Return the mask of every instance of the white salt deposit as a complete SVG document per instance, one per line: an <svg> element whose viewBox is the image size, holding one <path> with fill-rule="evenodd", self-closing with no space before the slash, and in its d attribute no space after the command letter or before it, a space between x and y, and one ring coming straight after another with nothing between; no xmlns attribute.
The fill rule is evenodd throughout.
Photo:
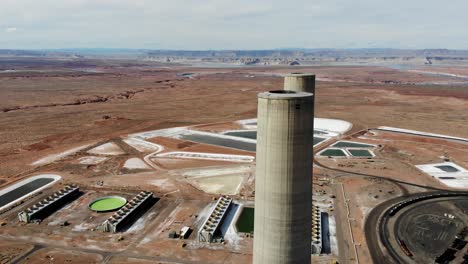
<svg viewBox="0 0 468 264"><path fill-rule="evenodd" d="M220 175L222 176L202 177L196 178L189 181L193 186L207 193L215 194L232 195L238 194L239 191L242 185L243 180L243 176L239 175Z"/></svg>
<svg viewBox="0 0 468 264"><path fill-rule="evenodd" d="M417 168L426 173L432 176L444 184L450 187L457 188L468 188L468 170L454 163L450 162L445 162L441 163L416 165ZM437 168L441 166L448 166L458 170L454 172L447 172L440 168Z"/></svg>
<svg viewBox="0 0 468 264"><path fill-rule="evenodd" d="M63 158L69 155L71 155L75 153L92 145L93 144L87 144L89 145L85 145L68 150L60 153L56 154L49 155L32 163L31 165L45 165L54 162Z"/></svg>
<svg viewBox="0 0 468 264"><path fill-rule="evenodd" d="M352 128L352 124L349 122L342 120L337 119L321 118L314 118L314 129L319 130L321 130L329 132L333 132L338 134L342 134L348 131ZM242 120L236 121L240 124L244 126L244 128L249 129L256 129L257 127L257 119L245 119L247 120ZM332 135L335 136L337 135Z"/></svg>
<svg viewBox="0 0 468 264"><path fill-rule="evenodd" d="M126 153L116 144L112 142L108 142L108 143L103 144L92 149L87 152L88 153L92 154L105 155L121 155Z"/></svg>
<svg viewBox="0 0 468 264"><path fill-rule="evenodd" d="M123 168L130 169L150 169L150 167L142 160L138 158L132 158L130 159L129 159L124 163Z"/></svg>
<svg viewBox="0 0 468 264"><path fill-rule="evenodd" d="M165 189L168 189L176 187L167 179L154 179L156 180L151 180L150 183L151 184L158 187Z"/></svg>
<svg viewBox="0 0 468 264"><path fill-rule="evenodd" d="M157 144L151 142L145 141L141 139L135 138L128 138L123 140L125 143L134 148L140 152L159 152L163 150L163 147Z"/></svg>
<svg viewBox="0 0 468 264"><path fill-rule="evenodd" d="M174 127L176 128L172 128L157 130L143 132L129 135L129 138L145 139L157 137L171 137L175 135L179 134L183 131L187 130L187 128L185 127Z"/></svg>
<svg viewBox="0 0 468 264"><path fill-rule="evenodd" d="M453 77L460 78L468 78L468 76L467 75L463 75L451 73L443 72L426 71L420 70L408 70L409 72L413 72L418 73L430 75Z"/></svg>
<svg viewBox="0 0 468 264"><path fill-rule="evenodd" d="M168 153L158 154L157 153L156 157L165 158L169 158L190 159L213 160L225 161L236 162L253 162L255 158L253 156L241 155L218 154L212 153L187 152L166 152Z"/></svg>
<svg viewBox="0 0 468 264"><path fill-rule="evenodd" d="M95 165L103 162L109 159L110 158L105 157L89 156L85 156L78 159L78 160L80 164L89 165Z"/></svg>
<svg viewBox="0 0 468 264"><path fill-rule="evenodd" d="M257 127L257 119L248 119L244 120L240 120L236 122L240 124L246 129L255 129L256 131Z"/></svg>
<svg viewBox="0 0 468 264"><path fill-rule="evenodd" d="M446 135L438 134L431 133L418 131L406 129L390 127L382 126L377 128L380 130L389 131L402 133L413 134L417 135L434 137L448 139L459 140L468 142L468 140L467 138L455 137Z"/></svg>
<svg viewBox="0 0 468 264"><path fill-rule="evenodd" d="M335 132L341 134L342 134L348 131L352 128L352 124L349 122L342 120L337 119L319 118L314 118L314 128L319 130L323 130L331 132Z"/></svg>
<svg viewBox="0 0 468 264"><path fill-rule="evenodd" d="M221 166L219 167L213 167L197 169L188 169L183 171L182 174L185 177L207 177L223 175L237 174L250 173L253 167L249 166L228 166L230 167Z"/></svg>

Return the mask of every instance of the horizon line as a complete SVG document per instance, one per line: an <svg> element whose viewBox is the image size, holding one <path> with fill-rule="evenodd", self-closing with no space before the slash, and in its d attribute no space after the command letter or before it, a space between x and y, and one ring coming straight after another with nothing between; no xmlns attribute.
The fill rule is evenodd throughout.
<svg viewBox="0 0 468 264"><path fill-rule="evenodd" d="M391 48L387 47L357 48L276 48L254 49L256 48L248 49L224 49L222 48L218 49L214 48L200 49L180 49L158 48L132 48L120 47L116 48L108 47L74 47L72 48L0 48L0 50L6 50L19 51L23 50L28 51L50 51L73 50L120 50L139 51L144 50L153 51L299 51L340 50L407 50L411 51L424 50L436 50L459 51L468 51L468 49L433 48Z"/></svg>

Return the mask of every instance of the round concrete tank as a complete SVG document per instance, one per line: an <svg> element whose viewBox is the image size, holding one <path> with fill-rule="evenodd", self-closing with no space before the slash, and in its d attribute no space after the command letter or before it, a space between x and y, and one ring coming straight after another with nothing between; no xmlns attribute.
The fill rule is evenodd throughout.
<svg viewBox="0 0 468 264"><path fill-rule="evenodd" d="M254 241L253 264L311 263L312 179L313 140L312 136L313 131L314 96L310 93L281 90L262 93L258 94L258 121L256 167L254 230Z"/></svg>
<svg viewBox="0 0 468 264"><path fill-rule="evenodd" d="M285 75L284 80L284 90L289 90L299 92L306 92L315 94L315 75L313 74L299 73L293 73Z"/></svg>

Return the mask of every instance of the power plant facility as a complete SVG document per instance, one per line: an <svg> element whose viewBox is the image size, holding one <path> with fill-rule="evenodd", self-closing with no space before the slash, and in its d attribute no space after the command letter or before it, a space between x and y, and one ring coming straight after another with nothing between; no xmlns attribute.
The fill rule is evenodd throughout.
<svg viewBox="0 0 468 264"><path fill-rule="evenodd" d="M70 48L27 50L15 49L15 39L22 41L23 30L13 22L20 30L8 35L10 47L0 48L0 98L7 98L0 105L0 263L61 263L70 264L91 263L290 264L371 264L468 263L468 50L373 48L316 48L197 50ZM216 10L247 8L244 3L211 1L206 13L185 14L193 7L166 7L147 1L137 7L157 23L161 14L178 13L184 23L192 21L191 14L208 23L222 21ZM289 27L263 26L280 37L278 30L289 30L288 35L312 37L306 31L315 29L292 25L303 22L309 10L296 6L271 10L291 19ZM203 28L198 24L188 29L198 45L209 36L210 28ZM112 17L114 25L129 10L119 3L117 7L119 15ZM300 39L282 37L280 44L296 46ZM353 12L362 7L353 4L349 12L362 17L367 12ZM217 30L214 35L224 34L235 42L237 36ZM263 23L270 17L263 16L249 24ZM138 36L158 40L158 33ZM257 0L256 8L268 7L267 3ZM24 8L13 8L21 17ZM246 20L237 16L227 22ZM126 16L138 25L143 21ZM56 16L68 23L66 16ZM396 8L389 2L387 8Z"/></svg>
<svg viewBox="0 0 468 264"><path fill-rule="evenodd" d="M258 117L255 196L254 237L253 264L273 263L311 263L312 181L313 137L314 94L300 90L314 91L315 75L292 74L285 77L285 90L265 92L258 95Z"/></svg>
<svg viewBox="0 0 468 264"><path fill-rule="evenodd" d="M71 185L69 185L30 207L24 211L21 211L18 215L19 221L29 223L32 221L37 220L41 221L42 220L56 211L66 204L72 201L80 195L79 187Z"/></svg>

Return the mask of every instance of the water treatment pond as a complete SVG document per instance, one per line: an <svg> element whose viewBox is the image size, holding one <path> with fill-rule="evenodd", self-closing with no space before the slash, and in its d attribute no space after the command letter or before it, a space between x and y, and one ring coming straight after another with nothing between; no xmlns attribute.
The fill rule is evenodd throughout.
<svg viewBox="0 0 468 264"><path fill-rule="evenodd" d="M313 144L314 146L320 143L325 140L325 138L315 137L313 139Z"/></svg>
<svg viewBox="0 0 468 264"><path fill-rule="evenodd" d="M372 148L375 146L371 145L362 143L351 142L341 141L332 145L332 147L341 148Z"/></svg>
<svg viewBox="0 0 468 264"><path fill-rule="evenodd" d="M42 187L54 181L54 179L52 178L40 178L31 181L19 187L4 194L0 196L0 207L1 207L10 203L36 190L37 189Z"/></svg>
<svg viewBox="0 0 468 264"><path fill-rule="evenodd" d="M435 167L444 171L445 172L456 172L460 171L456 168L452 166L446 165L443 165L439 166L435 166Z"/></svg>
<svg viewBox="0 0 468 264"><path fill-rule="evenodd" d="M316 130L315 129L313 133L317 135L327 135L328 133L324 131Z"/></svg>
<svg viewBox="0 0 468 264"><path fill-rule="evenodd" d="M253 233L254 227L254 208L246 207L244 207L236 223L236 227L238 231L238 232L245 233Z"/></svg>
<svg viewBox="0 0 468 264"><path fill-rule="evenodd" d="M257 131L231 131L224 134L226 135L238 137L257 140ZM313 144L314 146L320 143L326 139L327 138L317 137L313 137ZM327 134L327 133L319 131L314 130L314 134Z"/></svg>
<svg viewBox="0 0 468 264"><path fill-rule="evenodd" d="M345 152L343 150L339 149L330 149L330 148L320 153L320 156L324 156L339 157L345 157L347 156Z"/></svg>
<svg viewBox="0 0 468 264"><path fill-rule="evenodd" d="M124 206L127 202L125 198L117 196L108 196L110 197L105 197L97 199L90 204L89 207L92 210L98 212L104 212L113 211L118 209Z"/></svg>
<svg viewBox="0 0 468 264"><path fill-rule="evenodd" d="M255 152L256 148L256 144L254 143L239 141L231 139L206 135L192 134L185 134L180 136L181 139L187 140L199 143L214 145L231 148L243 150L253 152Z"/></svg>
<svg viewBox="0 0 468 264"><path fill-rule="evenodd" d="M257 137L257 132L255 131L233 131L225 133L225 135L240 137L245 138L252 139L256 139Z"/></svg>
<svg viewBox="0 0 468 264"><path fill-rule="evenodd" d="M350 154L355 157L373 157L372 153L368 150L364 149L347 149Z"/></svg>

